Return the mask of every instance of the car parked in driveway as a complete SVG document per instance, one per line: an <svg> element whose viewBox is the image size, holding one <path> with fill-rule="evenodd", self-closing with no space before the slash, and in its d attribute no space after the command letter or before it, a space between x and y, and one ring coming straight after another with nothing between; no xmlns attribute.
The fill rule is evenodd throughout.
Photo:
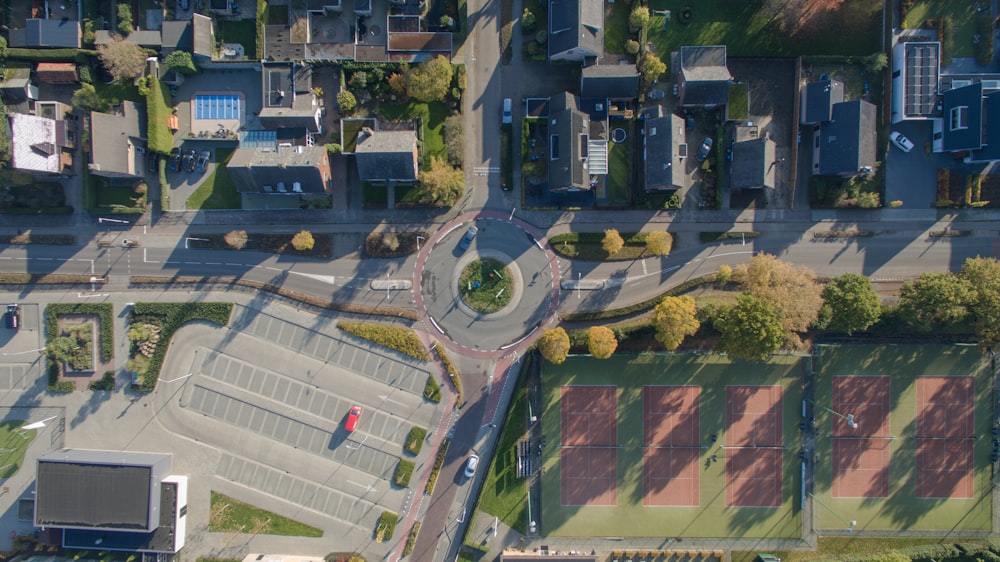
<svg viewBox="0 0 1000 562"><path fill-rule="evenodd" d="M175 172L181 171L182 167L181 151L177 146L171 150L169 157L169 169Z"/></svg>
<svg viewBox="0 0 1000 562"><path fill-rule="evenodd" d="M900 150L905 153L910 152L914 147L913 142L899 132L892 132L890 135L890 141Z"/></svg>
<svg viewBox="0 0 1000 562"><path fill-rule="evenodd" d="M183 167L185 171L190 172L194 172L196 165L196 152L193 150L189 150L184 154L183 159Z"/></svg>
<svg viewBox="0 0 1000 562"><path fill-rule="evenodd" d="M206 150L201 152L198 158L197 165L197 169L198 173L204 173L206 170L211 157L210 151Z"/></svg>
<svg viewBox="0 0 1000 562"><path fill-rule="evenodd" d="M697 154L696 158L698 162L704 162L707 158L711 151L714 143L713 139L710 137L705 137Z"/></svg>

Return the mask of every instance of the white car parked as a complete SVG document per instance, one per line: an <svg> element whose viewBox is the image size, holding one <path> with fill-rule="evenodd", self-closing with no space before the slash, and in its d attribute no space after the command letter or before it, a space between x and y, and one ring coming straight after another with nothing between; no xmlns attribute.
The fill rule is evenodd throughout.
<svg viewBox="0 0 1000 562"><path fill-rule="evenodd" d="M914 144L906 137L902 134L898 132L894 132L890 134L890 139L893 144L899 149L903 152L908 153L914 148Z"/></svg>

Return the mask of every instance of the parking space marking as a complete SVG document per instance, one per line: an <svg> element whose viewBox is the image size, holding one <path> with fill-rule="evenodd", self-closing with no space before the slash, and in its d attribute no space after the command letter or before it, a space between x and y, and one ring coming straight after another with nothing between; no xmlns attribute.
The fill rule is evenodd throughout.
<svg viewBox="0 0 1000 562"><path fill-rule="evenodd" d="M4 364L0 365L0 390L27 390L41 374L40 361L35 364ZM37 363L40 368L35 368Z"/></svg>
<svg viewBox="0 0 1000 562"><path fill-rule="evenodd" d="M304 508L339 520L353 526L372 527L376 524L377 515L381 513L374 502L299 478L256 462L227 453L222 453L215 474L225 479Z"/></svg>

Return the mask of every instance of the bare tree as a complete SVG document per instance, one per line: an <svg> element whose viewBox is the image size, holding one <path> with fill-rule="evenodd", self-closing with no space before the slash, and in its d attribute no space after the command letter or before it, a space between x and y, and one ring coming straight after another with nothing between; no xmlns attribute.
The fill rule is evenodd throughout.
<svg viewBox="0 0 1000 562"><path fill-rule="evenodd" d="M98 55L102 63L115 80L119 80L135 78L141 75L145 68L147 56L145 52L139 45L125 41L120 38L116 39L104 45L98 46Z"/></svg>

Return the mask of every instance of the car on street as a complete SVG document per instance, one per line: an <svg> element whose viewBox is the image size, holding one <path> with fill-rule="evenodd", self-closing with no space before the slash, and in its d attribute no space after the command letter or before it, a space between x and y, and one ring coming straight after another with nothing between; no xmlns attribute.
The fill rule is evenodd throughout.
<svg viewBox="0 0 1000 562"><path fill-rule="evenodd" d="M179 148L176 147L171 150L169 157L169 169L177 172L181 171L182 167L181 162L181 153Z"/></svg>
<svg viewBox="0 0 1000 562"><path fill-rule="evenodd" d="M706 160L712 149L714 141L711 137L705 137L705 138L696 156L697 162L703 162Z"/></svg>
<svg viewBox="0 0 1000 562"><path fill-rule="evenodd" d="M464 473L466 478L471 478L475 475L480 459L478 455L472 454L468 459L466 465Z"/></svg>
<svg viewBox="0 0 1000 562"><path fill-rule="evenodd" d="M184 154L183 159L183 166L185 171L190 172L194 172L196 165L196 152L193 150L189 150Z"/></svg>
<svg viewBox="0 0 1000 562"><path fill-rule="evenodd" d="M664 90L654 89L649 92L648 97L651 100L662 100L665 96Z"/></svg>
<svg viewBox="0 0 1000 562"><path fill-rule="evenodd" d="M905 153L910 152L914 147L913 142L899 132L894 132L890 134L890 141L900 150Z"/></svg>
<svg viewBox="0 0 1000 562"><path fill-rule="evenodd" d="M206 150L201 152L198 158L197 165L197 169L198 173L204 173L206 170L211 157L210 151Z"/></svg>
<svg viewBox="0 0 1000 562"><path fill-rule="evenodd" d="M360 406L354 405L350 409L345 421L344 427L347 432L354 432L357 427L363 409Z"/></svg>
<svg viewBox="0 0 1000 562"><path fill-rule="evenodd" d="M20 314L19 305L14 304L7 305L4 318L6 327L9 329L18 330L20 323Z"/></svg>
<svg viewBox="0 0 1000 562"><path fill-rule="evenodd" d="M458 247L462 252L467 251L471 244L478 232L478 227L473 224L467 231L459 243Z"/></svg>
<svg viewBox="0 0 1000 562"><path fill-rule="evenodd" d="M505 98L503 102L502 124L512 124L512 102L511 98Z"/></svg>

